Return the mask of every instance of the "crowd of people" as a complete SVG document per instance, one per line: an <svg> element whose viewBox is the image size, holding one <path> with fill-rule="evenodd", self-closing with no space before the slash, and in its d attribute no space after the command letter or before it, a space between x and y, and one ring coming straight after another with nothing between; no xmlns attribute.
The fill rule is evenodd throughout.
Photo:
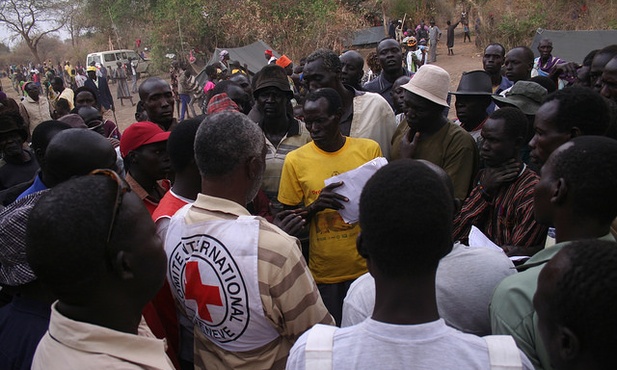
<svg viewBox="0 0 617 370"><path fill-rule="evenodd" d="M0 368L30 369L134 368L153 369L402 369L617 369L609 348L614 347L617 252L617 44L590 52L582 65L553 57L551 40L540 41L537 59L527 45L507 50L497 42L484 47L482 65L463 74L455 91L449 92L451 74L434 63L440 32L433 22L383 40L365 60L358 51L315 50L295 64L290 57L265 50L262 68L254 74L222 50L219 62L206 66L203 84L181 63L171 64L170 81L154 76L140 82L134 122L122 132L108 114L115 109L107 79L119 79L117 101L132 97L122 65L110 77L95 66L86 67L87 78L79 88L57 75L49 81L55 97L48 99L34 80L23 84L24 98L18 103L0 91ZM376 166L364 185L359 172ZM457 120L447 118L453 104ZM202 100L199 115L192 106ZM390 163L375 166L383 156Z"/></svg>

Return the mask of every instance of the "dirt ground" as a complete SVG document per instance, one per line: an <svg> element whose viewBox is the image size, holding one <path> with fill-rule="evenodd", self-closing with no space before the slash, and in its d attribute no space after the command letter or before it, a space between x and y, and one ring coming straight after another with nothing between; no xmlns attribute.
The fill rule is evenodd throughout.
<svg viewBox="0 0 617 370"><path fill-rule="evenodd" d="M455 32L455 43L453 48L455 55L451 56L447 56L447 48L445 43L447 30L443 29L442 39L438 44L436 65L442 67L450 73L450 91L456 91L457 86L461 76L464 71L468 71L482 69L482 51L477 49L473 42L462 43L463 35L462 29L460 26ZM132 107L129 102L125 100L125 105L121 106L120 101L116 99L115 102L116 107L115 118L111 114L105 118L114 120L118 123L121 130L122 131L136 120L134 119L135 107ZM19 101L19 95L12 89L10 80L7 78L2 78L3 91L10 97ZM116 84L110 84L110 89L115 99L116 94ZM455 114L455 110L452 102L450 112L450 118L454 118ZM139 100L138 94L134 94L134 103ZM373 50L362 50L363 54L367 53ZM161 77L168 78L168 74Z"/></svg>

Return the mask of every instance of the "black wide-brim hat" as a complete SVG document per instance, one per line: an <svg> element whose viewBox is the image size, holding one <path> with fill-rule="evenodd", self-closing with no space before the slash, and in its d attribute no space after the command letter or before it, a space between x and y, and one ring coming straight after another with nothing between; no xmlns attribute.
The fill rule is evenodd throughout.
<svg viewBox="0 0 617 370"><path fill-rule="evenodd" d="M464 95L487 96L492 95L492 82L489 74L483 70L474 70L476 71L463 72L456 92L450 92L454 95Z"/></svg>

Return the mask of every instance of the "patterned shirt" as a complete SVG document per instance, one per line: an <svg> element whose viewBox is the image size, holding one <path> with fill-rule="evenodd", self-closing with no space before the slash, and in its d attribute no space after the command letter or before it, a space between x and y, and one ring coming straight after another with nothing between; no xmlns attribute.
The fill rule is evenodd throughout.
<svg viewBox="0 0 617 370"><path fill-rule="evenodd" d="M539 179L538 175L525 166L514 183L500 187L492 199L488 199L478 184L464 202L459 214L455 217L453 235L454 240L466 239L473 224L496 244L500 246L509 246L532 247L542 244L548 228L535 222L533 200L534 188ZM477 179L480 179L484 170L478 174Z"/></svg>

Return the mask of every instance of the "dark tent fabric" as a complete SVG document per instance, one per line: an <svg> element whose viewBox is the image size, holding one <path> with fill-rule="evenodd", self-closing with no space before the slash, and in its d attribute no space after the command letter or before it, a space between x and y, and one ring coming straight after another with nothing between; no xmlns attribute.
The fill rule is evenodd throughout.
<svg viewBox="0 0 617 370"><path fill-rule="evenodd" d="M351 41L351 46L358 47L365 47L376 46L378 42L387 36L386 32L383 26L377 26L357 31L354 37Z"/></svg>
<svg viewBox="0 0 617 370"><path fill-rule="evenodd" d="M537 49L540 40L547 38L551 40L553 44L553 48L552 55L567 61L582 63L586 55L591 51L595 49L599 49L612 44L617 44L617 30L596 30L574 31L548 30L538 29L531 46L535 56L538 57L539 53Z"/></svg>
<svg viewBox="0 0 617 370"><path fill-rule="evenodd" d="M216 48L211 58L208 62L208 65L219 61L219 53L224 50L229 51L230 60L235 61L239 61L241 65L247 64L250 73L254 74L263 68L267 63L264 56L264 52L268 49L272 50L272 48L264 42L260 40L258 41L246 46L235 48ZM273 50L273 55L278 58L280 54Z"/></svg>

